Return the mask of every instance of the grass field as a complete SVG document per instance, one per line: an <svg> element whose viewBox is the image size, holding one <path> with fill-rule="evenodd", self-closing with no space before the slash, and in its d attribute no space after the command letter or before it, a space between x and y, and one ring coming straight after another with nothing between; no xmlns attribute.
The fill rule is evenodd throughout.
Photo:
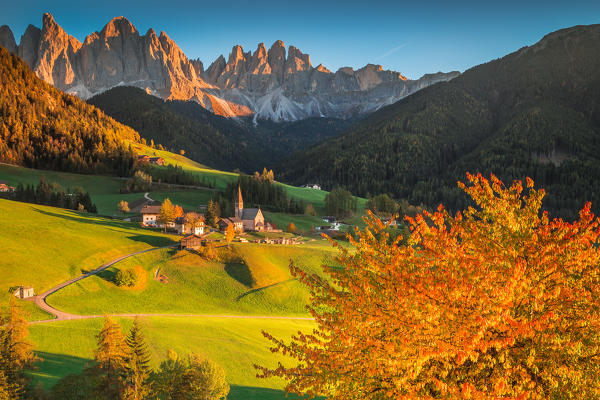
<svg viewBox="0 0 600 400"><path fill-rule="evenodd" d="M141 229L135 224L101 218L86 214L57 208L17 202L0 199L0 242L3 246L2 260L0 261L1 291L6 293L10 287L21 285L31 285L38 294L51 287L80 274L82 270L91 270L116 257L139 250L172 243L172 236Z"/></svg>
<svg viewBox="0 0 600 400"><path fill-rule="evenodd" d="M143 254L129 258L100 273L61 290L47 298L50 305L62 310L79 314L126 313L174 313L306 316L305 305L308 301L306 288L291 278L289 271L290 260L312 272L320 272L322 263L330 263L335 253L330 246L308 244L291 246L237 243L232 246L232 252L221 248L222 257L220 261L209 261L194 253L169 249ZM112 281L118 269L131 268L140 265L146 272L146 287L139 290L117 287ZM168 277L168 284L161 283L154 279L155 270Z"/></svg>
<svg viewBox="0 0 600 400"><path fill-rule="evenodd" d="M169 348L184 356L192 352L213 360L224 367L231 390L228 400L281 400L285 398L282 381L278 379L257 379L253 364L257 364L274 367L282 357L269 351L269 343L260 332L264 330L281 338L288 338L299 330L307 332L313 328L312 321L288 320L162 317L146 317L140 319L150 347L153 366L157 366L165 358ZM31 340L35 344L39 357L44 359L32 374L35 380L43 383L47 389L68 373L81 371L85 365L91 362L96 344L96 336L103 324L103 319L65 321L30 326ZM125 331L131 326L132 319L117 319Z"/></svg>

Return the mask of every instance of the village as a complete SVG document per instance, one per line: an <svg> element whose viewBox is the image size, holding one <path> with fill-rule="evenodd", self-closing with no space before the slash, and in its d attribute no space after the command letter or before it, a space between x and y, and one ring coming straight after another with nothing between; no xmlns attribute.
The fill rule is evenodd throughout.
<svg viewBox="0 0 600 400"><path fill-rule="evenodd" d="M140 211L142 228L160 228L171 231L183 236L180 241L180 249L194 249L212 243L226 240L228 231L231 236L235 236L238 242L246 242L289 245L300 243L297 236L290 237L281 230L272 222L266 221L261 208L245 208L241 189L239 186L234 204L234 215L227 217L219 217L215 226L209 226L204 215L191 211L178 216L171 222L164 223L160 219L162 203L146 200L147 204L142 207ZM249 233L273 233L272 237L267 235L249 235ZM213 235L213 233L221 233L221 235Z"/></svg>

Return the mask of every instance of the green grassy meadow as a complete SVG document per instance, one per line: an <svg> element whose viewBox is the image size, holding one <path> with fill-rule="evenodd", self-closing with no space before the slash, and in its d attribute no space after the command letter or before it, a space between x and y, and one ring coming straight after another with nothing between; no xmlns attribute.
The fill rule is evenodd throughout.
<svg viewBox="0 0 600 400"><path fill-rule="evenodd" d="M141 321L151 352L153 366L157 366L164 359L170 349L183 356L193 352L215 361L224 367L231 390L228 400L282 400L286 397L283 390L284 382L278 379L257 379L253 364L275 367L281 356L269 352L269 343L260 332L264 330L278 337L287 339L299 330L307 332L313 328L313 322L300 320L249 319L171 317L142 317ZM62 321L30 326L30 337L43 361L38 364L38 370L31 373L34 379L49 388L68 373L80 371L93 360L93 352L96 346L96 337L103 324L103 319L90 319L86 320ZM130 328L132 319L128 318L116 319L125 331Z"/></svg>
<svg viewBox="0 0 600 400"><path fill-rule="evenodd" d="M284 230L293 221L299 232L310 233L300 245L272 245L234 242L231 247L218 249L219 259L210 261L193 252L167 249L141 254L124 260L102 272L67 287L48 297L49 304L63 311L86 315L136 313L155 314L208 314L214 317L143 317L143 324L148 337L155 365L165 358L168 350L173 349L183 355L196 352L214 360L226 369L232 389L229 399L284 399L283 382L277 379L257 380L252 363L274 366L282 358L268 351L269 344L260 333L263 329L285 339L299 330L309 331L313 325L312 321L283 319L260 319L255 316L308 317L305 307L309 299L307 289L290 276L289 267L290 261L314 273L322 273L322 264L332 264L336 250L326 241L311 232L312 226L327 225L318 217L265 212L265 218ZM39 293L125 254L175 243L180 237L148 229L142 229L135 223L57 208L0 199L0 238L4 251L0 264L0 300L6 306L12 287L30 285ZM47 388L69 373L81 371L92 360L98 332L102 325L102 319L84 319L31 325L31 338L42 361L32 375ZM121 199L131 202L143 198L143 193L119 194L124 179L115 177L85 175L29 169L0 164L0 178L15 186L19 183L36 185L42 176L66 189L80 187L89 192L101 215L124 217L132 215L119 213L115 207ZM163 156L167 161L215 182L218 191L237 180L237 174L213 170L181 156L145 147L146 154ZM215 192L211 190L162 186L149 194L155 200L162 201L167 197L189 211L207 202ZM313 205L320 214L324 213L324 199L327 192L284 185L290 196ZM134 289L117 287L112 280L119 269L140 267L143 272L143 283ZM32 301L18 301L30 321L46 320L53 317L38 309ZM153 279L157 270L168 279L166 284ZM124 329L129 329L131 318L118 318ZM241 316L245 318L223 318L216 315ZM271 237L290 235L267 233Z"/></svg>
<svg viewBox="0 0 600 400"><path fill-rule="evenodd" d="M36 293L40 293L87 270L91 270L116 257L136 251L173 243L175 237L139 228L137 224L102 218L89 214L45 206L23 203L0 199L0 241L3 245L3 255L0 264L0 273L2 277L1 292L6 293L10 287L21 285L32 285Z"/></svg>
<svg viewBox="0 0 600 400"><path fill-rule="evenodd" d="M210 261L193 252L168 249L143 254L126 259L95 276L89 277L48 297L48 303L59 309L77 314L98 315L104 313L183 313L206 314L263 315L307 316L305 306L309 300L307 290L289 275L290 260L311 272L320 273L322 263L330 263L334 254L331 246L292 245L288 246L245 243L234 243L231 250L220 249L220 260ZM111 281L118 270L139 266L145 270L145 287L137 290L117 286ZM168 278L168 283L161 283L153 278L157 269Z"/></svg>

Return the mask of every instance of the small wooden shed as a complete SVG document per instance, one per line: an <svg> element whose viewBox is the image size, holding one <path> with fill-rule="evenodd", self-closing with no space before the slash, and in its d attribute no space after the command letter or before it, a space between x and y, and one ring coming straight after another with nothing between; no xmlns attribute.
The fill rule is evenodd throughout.
<svg viewBox="0 0 600 400"><path fill-rule="evenodd" d="M190 248L194 249L202 246L203 244L204 239L200 236L194 235L192 234L181 239L180 244L180 248L183 249Z"/></svg>
<svg viewBox="0 0 600 400"><path fill-rule="evenodd" d="M14 293L14 294L17 298L24 299L32 297L36 296L35 295L33 287L29 286L20 286Z"/></svg>

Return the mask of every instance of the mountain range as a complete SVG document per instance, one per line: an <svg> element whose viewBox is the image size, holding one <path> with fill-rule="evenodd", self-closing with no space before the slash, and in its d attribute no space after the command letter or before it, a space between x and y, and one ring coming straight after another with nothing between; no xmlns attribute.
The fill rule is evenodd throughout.
<svg viewBox="0 0 600 400"><path fill-rule="evenodd" d="M151 28L142 36L128 19L121 17L114 18L99 31L89 34L82 43L58 25L51 14L45 13L42 20L42 29L29 24L18 45L8 25L0 26L0 45L17 54L29 65L40 78L61 90L86 99L116 86L134 86L165 100L193 100L215 114L228 117L252 116L253 120L292 121L313 117L352 118L370 113L435 83L458 77L459 72L427 74L417 80L408 80L398 72L385 70L379 65L369 64L357 70L346 66L333 73L321 64L313 68L309 55L292 46L287 47L279 39L268 49L262 42L253 53L235 45L227 60L221 56L206 68L200 59L190 60L170 37L163 31L159 35Z"/></svg>
<svg viewBox="0 0 600 400"><path fill-rule="evenodd" d="M426 88L370 115L336 137L299 152L283 162L277 170L281 178L296 184L315 182L327 188L342 186L359 195L387 193L410 202L434 207L441 203L454 210L466 207L465 197L455 184L459 180L465 181L465 172L494 173L507 183L528 176L548 192L544 206L556 216L575 217L586 201L591 200L596 211L600 210L600 90L600 24L567 28L547 35L534 45L523 48L502 58L474 67L453 80Z"/></svg>

